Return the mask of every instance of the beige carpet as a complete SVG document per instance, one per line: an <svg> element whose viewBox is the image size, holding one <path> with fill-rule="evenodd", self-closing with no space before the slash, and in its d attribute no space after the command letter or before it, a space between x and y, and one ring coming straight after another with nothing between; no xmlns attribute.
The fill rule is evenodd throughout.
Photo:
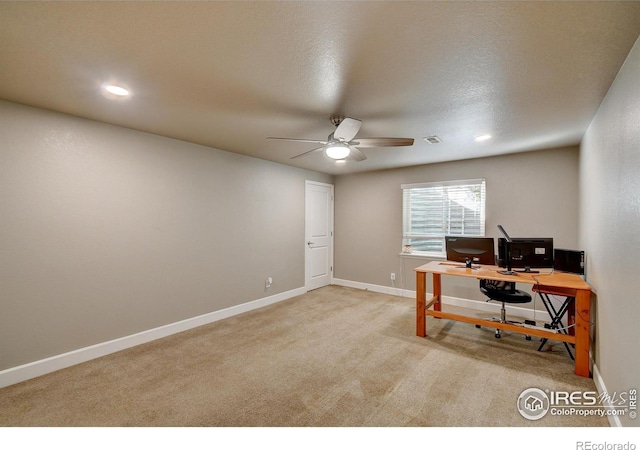
<svg viewBox="0 0 640 450"><path fill-rule="evenodd" d="M573 375L573 364L561 344L554 346L552 351L537 352L538 340L526 341L522 335L508 335L496 340L491 329L478 329L468 324L427 318L428 338L415 337L415 304L413 300L332 285L277 304L146 344L0 390L0 426L137 426L218 427L225 426L304 427L489 426L608 426L606 418L547 415L537 422L524 419L516 409L516 399L525 388L576 391L595 390L593 380Z"/></svg>

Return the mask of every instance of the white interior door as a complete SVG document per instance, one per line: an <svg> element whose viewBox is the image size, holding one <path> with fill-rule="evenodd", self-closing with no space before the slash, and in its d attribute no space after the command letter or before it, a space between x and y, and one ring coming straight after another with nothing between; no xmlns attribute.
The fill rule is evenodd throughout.
<svg viewBox="0 0 640 450"><path fill-rule="evenodd" d="M309 181L306 181L305 200L305 287L307 291L315 289L331 284L332 280L333 250L333 185Z"/></svg>

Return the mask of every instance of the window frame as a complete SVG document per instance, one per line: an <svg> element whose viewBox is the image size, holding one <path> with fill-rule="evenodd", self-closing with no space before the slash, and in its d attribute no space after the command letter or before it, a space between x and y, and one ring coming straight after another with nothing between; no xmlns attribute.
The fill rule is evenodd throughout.
<svg viewBox="0 0 640 450"><path fill-rule="evenodd" d="M482 178L475 179L442 181L422 183L402 184L402 250L401 254L434 258L446 258L445 236L485 237L486 223L486 179ZM452 203L456 203L463 207L465 212L468 208L464 207L459 198L452 198L451 193L456 194L465 193L466 188L479 189L479 198L474 205L474 218L469 220L464 218L451 220ZM416 233L415 227L412 228L412 219L417 214L426 214L424 210L434 207L438 208L442 207L441 220L436 217L426 218L424 226L433 228L435 224L440 226L438 230L427 233ZM412 202L410 190L431 188L430 196L439 195L443 198L423 207L424 211L417 211L416 201L428 202L427 193ZM440 243L440 250L432 251L416 250L411 242L417 240L429 240L435 244ZM453 231L451 227L452 223L462 227L464 232ZM474 225L475 231L465 232L473 221L478 222ZM414 195L418 195L418 192L414 191Z"/></svg>

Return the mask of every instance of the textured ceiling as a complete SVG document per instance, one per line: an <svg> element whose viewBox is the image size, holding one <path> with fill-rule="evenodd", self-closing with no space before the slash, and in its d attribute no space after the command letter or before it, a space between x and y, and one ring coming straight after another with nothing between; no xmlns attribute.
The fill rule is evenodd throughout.
<svg viewBox="0 0 640 450"><path fill-rule="evenodd" d="M640 32L640 2L416 1L340 1L134 2L0 2L0 98L291 165L336 174L445 161L577 144ZM270 136L325 140L334 129L328 118L336 113L364 121L357 137L408 137L416 139L412 147L363 149L369 159L338 166L319 151L291 161L291 157L314 148L314 144L266 140ZM114 101L102 96L99 87L108 80L128 86L133 94L128 100ZM430 135L438 135L444 142L433 146L422 139ZM494 138L477 144L473 137L488 132Z"/></svg>

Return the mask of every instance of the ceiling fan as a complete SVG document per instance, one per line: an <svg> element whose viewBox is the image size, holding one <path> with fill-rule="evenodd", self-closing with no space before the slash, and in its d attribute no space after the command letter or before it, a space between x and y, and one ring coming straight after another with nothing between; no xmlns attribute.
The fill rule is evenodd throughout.
<svg viewBox="0 0 640 450"><path fill-rule="evenodd" d="M324 150L326 155L330 158L341 161L349 160L358 161L362 161L366 159L365 155L358 147L366 148L375 147L409 146L413 145L414 139L410 138L392 138L388 137L380 138L364 138L354 139L362 124L361 120L335 115L330 118L331 122L336 128L334 132L329 135L326 141L305 139L287 138L269 137L266 139L316 143L322 146L292 157L291 159L297 158L319 150Z"/></svg>

